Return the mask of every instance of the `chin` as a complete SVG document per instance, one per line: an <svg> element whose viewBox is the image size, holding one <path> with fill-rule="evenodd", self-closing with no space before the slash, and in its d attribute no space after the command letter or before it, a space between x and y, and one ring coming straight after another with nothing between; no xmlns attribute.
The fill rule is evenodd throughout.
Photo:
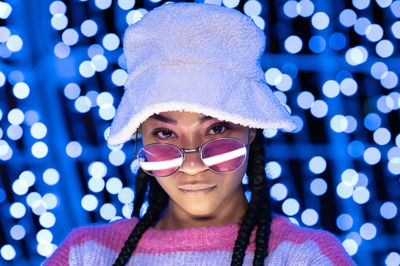
<svg viewBox="0 0 400 266"><path fill-rule="evenodd" d="M187 213L198 218L210 218L215 216L216 214L216 209L217 205L215 203L213 204L204 204L204 201L203 204L195 203L194 203L189 206L181 206Z"/></svg>

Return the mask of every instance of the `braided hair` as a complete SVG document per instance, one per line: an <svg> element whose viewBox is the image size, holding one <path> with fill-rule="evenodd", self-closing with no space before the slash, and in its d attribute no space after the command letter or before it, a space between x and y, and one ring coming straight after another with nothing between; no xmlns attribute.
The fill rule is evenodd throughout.
<svg viewBox="0 0 400 266"><path fill-rule="evenodd" d="M242 265L243 263L246 249L249 243L252 231L257 225L256 238L256 248L253 261L253 265L263 265L265 259L268 254L268 241L270 233L271 216L270 201L266 176L264 169L265 163L265 156L263 143L264 139L262 132L259 128L254 141L250 146L249 157L247 171L249 182L249 188L252 194L250 201L240 227L233 251L231 265ZM132 231L125 243L113 266L121 266L126 264L130 258L144 232L156 223L167 204L169 199L167 193L163 190L154 177L148 175L140 169L135 184L135 198L133 215L139 218L140 210L144 200L147 188L149 185L149 191L148 196L149 206L147 211Z"/></svg>

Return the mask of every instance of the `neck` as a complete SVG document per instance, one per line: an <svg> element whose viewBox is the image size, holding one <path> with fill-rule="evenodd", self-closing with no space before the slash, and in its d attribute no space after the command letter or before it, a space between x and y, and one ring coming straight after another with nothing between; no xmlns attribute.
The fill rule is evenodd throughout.
<svg viewBox="0 0 400 266"><path fill-rule="evenodd" d="M191 214L187 212L178 205L170 198L167 210L161 219L156 224L155 228L161 230L172 230L203 227L208 226L226 225L224 224L240 223L246 211L248 203L242 189L240 187L240 193L232 193L232 197L227 198L223 204L215 209L211 214L199 216Z"/></svg>

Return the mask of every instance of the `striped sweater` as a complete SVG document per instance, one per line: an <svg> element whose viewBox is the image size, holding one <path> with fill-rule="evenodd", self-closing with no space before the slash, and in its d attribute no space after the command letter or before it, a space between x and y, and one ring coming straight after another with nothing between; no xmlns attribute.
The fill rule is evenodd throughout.
<svg viewBox="0 0 400 266"><path fill-rule="evenodd" d="M226 225L166 231L150 228L145 232L131 258L128 265L218 265L230 265L232 252L239 228L239 223ZM275 216L272 222L269 243L269 254L265 260L265 265L355 265L336 238L328 232L297 227L282 216ZM137 222L136 217L128 220L121 220L108 224L83 227L73 230L52 256L45 261L44 266L53 265L112 265L123 246L126 239ZM251 237L244 261L244 265L252 265L255 248L255 230Z"/></svg>

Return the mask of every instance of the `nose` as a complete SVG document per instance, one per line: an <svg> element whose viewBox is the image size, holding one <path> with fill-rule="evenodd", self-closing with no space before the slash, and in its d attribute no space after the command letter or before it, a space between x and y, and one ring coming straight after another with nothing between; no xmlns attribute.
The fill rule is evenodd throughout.
<svg viewBox="0 0 400 266"><path fill-rule="evenodd" d="M194 151L196 152L186 152L186 156L184 161L180 169L180 171L190 175L195 175L199 173L208 169L201 159L199 151Z"/></svg>

